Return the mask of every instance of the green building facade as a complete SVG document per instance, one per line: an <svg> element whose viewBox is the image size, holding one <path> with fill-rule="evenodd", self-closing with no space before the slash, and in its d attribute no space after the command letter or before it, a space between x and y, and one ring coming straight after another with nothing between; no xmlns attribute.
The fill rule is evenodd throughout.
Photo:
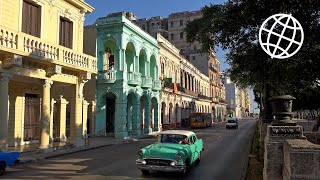
<svg viewBox="0 0 320 180"><path fill-rule="evenodd" d="M120 13L115 13L97 19L96 24L97 39L96 44L98 67L98 71L96 89L96 98L97 102L96 113L95 134L100 135L113 135L117 138L124 138L130 136L138 136L159 130L159 118L161 81L159 79L158 67L160 67L159 58L159 47L156 40L133 23L127 18L130 14L122 12Z"/></svg>

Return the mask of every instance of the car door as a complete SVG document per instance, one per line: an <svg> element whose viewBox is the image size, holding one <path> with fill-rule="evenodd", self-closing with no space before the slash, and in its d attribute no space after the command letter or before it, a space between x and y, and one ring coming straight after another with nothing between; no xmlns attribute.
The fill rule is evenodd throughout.
<svg viewBox="0 0 320 180"><path fill-rule="evenodd" d="M190 163L193 163L195 161L196 157L196 146L193 135L192 134L189 138L190 145L191 155L190 159Z"/></svg>
<svg viewBox="0 0 320 180"><path fill-rule="evenodd" d="M202 140L198 139L197 138L195 134L193 138L194 138L194 140L195 144L194 142L195 146L195 159L197 159L199 155L203 148L203 145Z"/></svg>

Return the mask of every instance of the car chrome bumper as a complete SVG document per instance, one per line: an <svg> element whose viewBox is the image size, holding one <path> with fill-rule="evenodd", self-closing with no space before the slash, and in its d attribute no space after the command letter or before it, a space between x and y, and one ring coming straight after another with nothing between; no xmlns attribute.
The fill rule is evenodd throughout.
<svg viewBox="0 0 320 180"><path fill-rule="evenodd" d="M186 166L184 165L167 166L150 165L148 165L142 164L142 162L138 160L137 159L136 164L138 168L138 169L154 171L169 172L183 172L186 168Z"/></svg>

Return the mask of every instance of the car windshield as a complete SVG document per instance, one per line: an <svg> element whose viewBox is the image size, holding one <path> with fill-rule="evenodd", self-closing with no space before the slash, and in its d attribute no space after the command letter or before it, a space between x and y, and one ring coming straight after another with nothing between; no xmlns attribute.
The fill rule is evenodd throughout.
<svg viewBox="0 0 320 180"><path fill-rule="evenodd" d="M234 120L229 120L226 122L231 123L236 123L236 121Z"/></svg>
<svg viewBox="0 0 320 180"><path fill-rule="evenodd" d="M191 118L191 122L203 122L203 118L204 120L203 116L194 116L192 117Z"/></svg>
<svg viewBox="0 0 320 180"><path fill-rule="evenodd" d="M179 144L186 138L188 137L184 135L174 134L162 134L160 135L159 135L157 139L157 143L168 143Z"/></svg>

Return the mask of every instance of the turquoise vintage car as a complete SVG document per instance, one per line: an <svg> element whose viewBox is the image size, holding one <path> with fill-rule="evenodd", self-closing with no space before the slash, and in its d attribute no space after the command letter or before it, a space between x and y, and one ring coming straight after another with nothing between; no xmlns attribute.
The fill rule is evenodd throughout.
<svg viewBox="0 0 320 180"><path fill-rule="evenodd" d="M204 149L202 139L198 139L195 133L191 131L181 130L168 130L162 132L158 135L155 143L150 145L143 148L138 151L139 158L136 160L136 164L143 174L149 174L150 171L176 172L186 173L191 165L200 163L201 153Z"/></svg>

